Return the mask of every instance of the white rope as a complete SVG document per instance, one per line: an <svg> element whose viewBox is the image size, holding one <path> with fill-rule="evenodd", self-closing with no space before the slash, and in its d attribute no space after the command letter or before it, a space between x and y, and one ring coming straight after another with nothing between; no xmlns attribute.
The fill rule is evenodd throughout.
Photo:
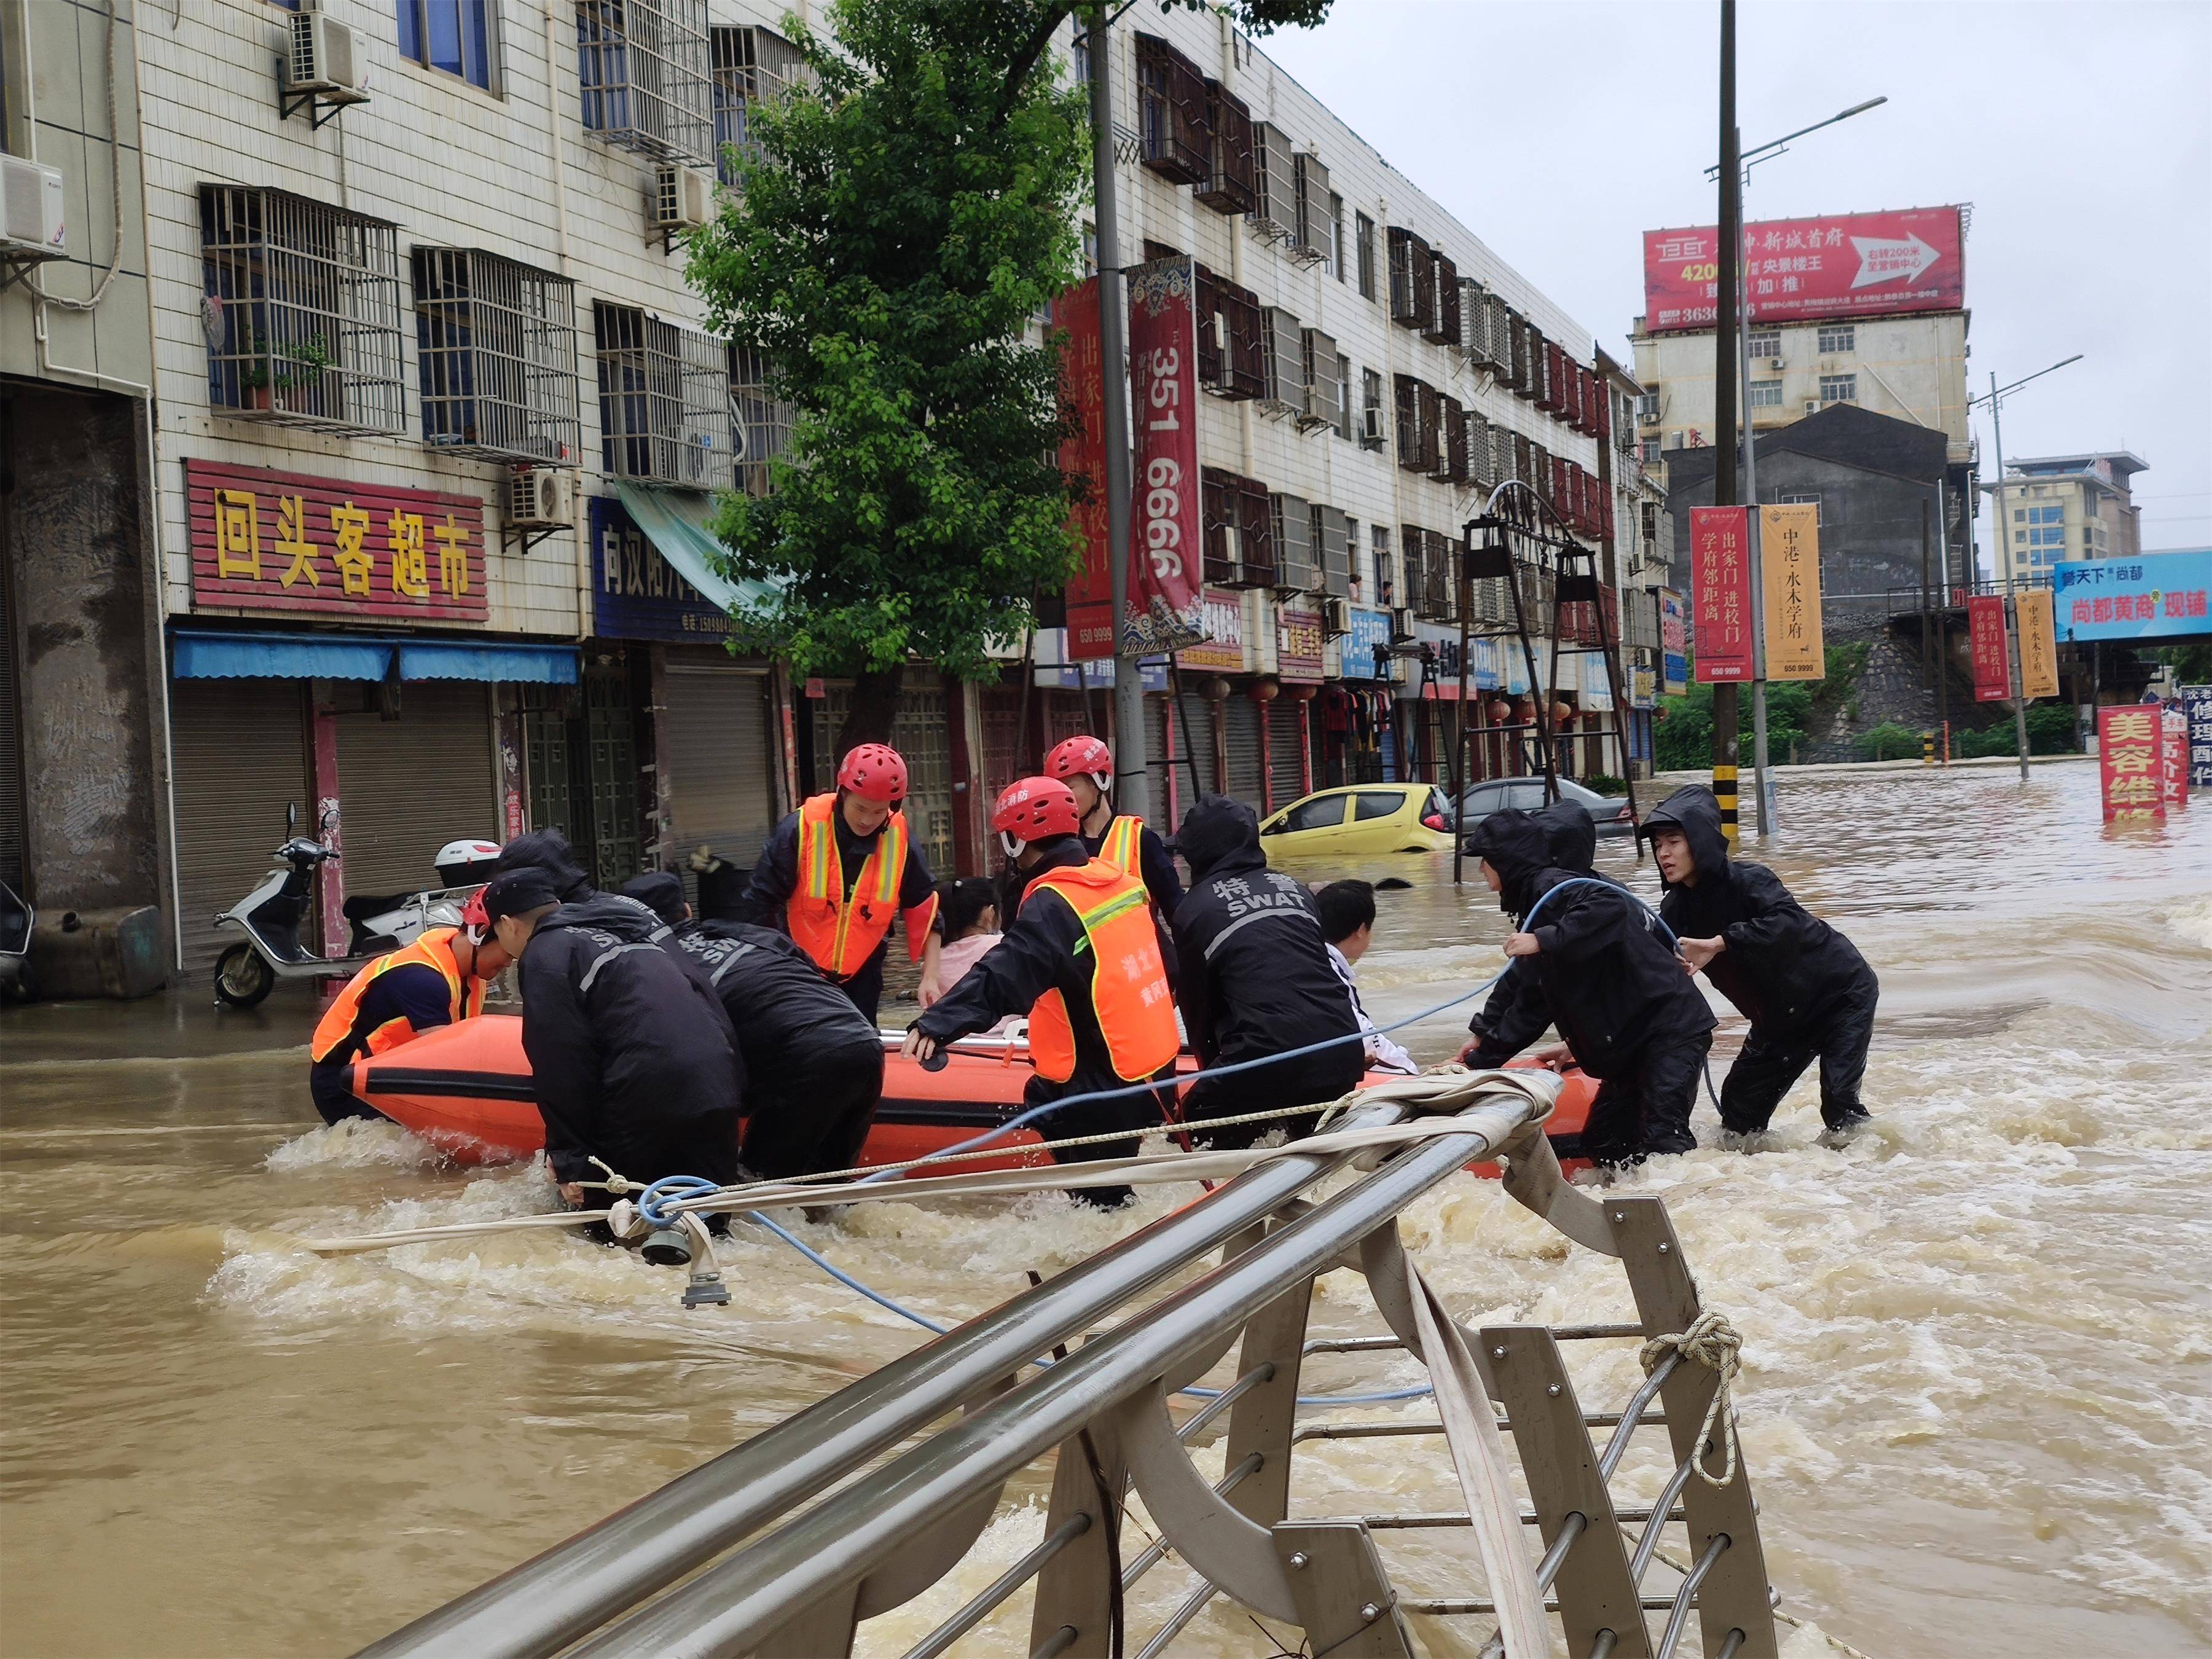
<svg viewBox="0 0 2212 1659"><path fill-rule="evenodd" d="M301 1238L296 1242L307 1249L324 1255L355 1253L415 1243L535 1228L583 1225L606 1219L610 1211L599 1210L558 1212L476 1222L410 1229L381 1234L337 1238Z"/></svg>
<svg viewBox="0 0 2212 1659"><path fill-rule="evenodd" d="M1685 1332L1656 1336L1643 1343L1638 1356L1644 1375L1650 1376L1674 1352L1717 1372L1717 1386L1703 1424L1692 1464L1695 1473L1711 1486L1723 1489L1734 1480L1738 1467L1738 1450L1731 1395L1740 1361L1741 1338L1722 1313L1706 1309ZM1717 1476L1709 1471L1705 1461L1717 1437L1725 1451L1725 1468Z"/></svg>

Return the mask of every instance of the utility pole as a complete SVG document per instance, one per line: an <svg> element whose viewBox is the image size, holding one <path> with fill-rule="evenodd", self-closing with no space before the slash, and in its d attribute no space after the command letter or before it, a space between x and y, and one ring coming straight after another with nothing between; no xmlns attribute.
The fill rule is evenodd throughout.
<svg viewBox="0 0 2212 1659"><path fill-rule="evenodd" d="M2008 678L2015 718L2020 776L2024 782L2029 778L2028 740L2025 720L2022 670L2019 649L2015 578L2006 579L2004 603L2008 626ZM2000 402L1995 371L1990 372L1990 400L1996 480L1995 489L1996 549L2009 560L2008 532L2004 509L2004 465L2002 459ZM1993 579L2001 566L1993 560Z"/></svg>
<svg viewBox="0 0 2212 1659"><path fill-rule="evenodd" d="M1138 661L1122 650L1122 634L1129 607L1131 489L1125 292L1119 242L1115 161L1110 86L1110 34L1103 3L1091 11L1087 26L1102 356L1107 533L1115 650L1115 805L1117 811L1150 819L1148 750L1141 673Z"/></svg>
<svg viewBox="0 0 2212 1659"><path fill-rule="evenodd" d="M1764 604L1763 542L1756 471L1755 416L1751 401L1751 362L1748 327L1753 308L1748 281L1741 283L1739 338L1742 439L1743 501L1747 508L1746 540L1753 635L1754 817L1757 835L1763 839L1771 833L1767 704L1767 672ZM1736 210L1740 226L1742 207L1740 191ZM1741 131L1736 133L1738 155L1741 158Z"/></svg>
<svg viewBox="0 0 2212 1659"><path fill-rule="evenodd" d="M1720 0L1719 135L1720 153L1717 307L1715 323L1715 438L1714 504L1719 506L1736 505L1736 325L1741 246L1741 177L1735 108L1735 0ZM1738 841L1737 772L1740 756L1737 687L1723 682L1712 687L1713 785L1727 841L1733 847Z"/></svg>

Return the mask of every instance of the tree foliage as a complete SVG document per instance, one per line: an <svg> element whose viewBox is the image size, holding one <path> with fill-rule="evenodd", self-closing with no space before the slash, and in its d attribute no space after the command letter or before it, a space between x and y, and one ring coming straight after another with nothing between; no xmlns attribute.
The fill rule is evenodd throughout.
<svg viewBox="0 0 2212 1659"><path fill-rule="evenodd" d="M776 583L777 596L741 617L746 635L805 672L852 673L882 693L914 655L969 680L992 677L989 644L1021 635L1035 592L1064 583L1074 560L1066 487L1053 459L1061 430L1054 351L1024 339L1030 319L1082 271L1076 211L1087 175L1088 133L1082 97L1044 71L1006 88L1004 69L1026 38L1029 9L918 0L832 0L825 36L787 20L817 84L754 109L743 184L691 244L689 276L719 326L759 353L771 392L793 407L792 440L771 469L773 494L726 502L718 526L732 574Z"/></svg>

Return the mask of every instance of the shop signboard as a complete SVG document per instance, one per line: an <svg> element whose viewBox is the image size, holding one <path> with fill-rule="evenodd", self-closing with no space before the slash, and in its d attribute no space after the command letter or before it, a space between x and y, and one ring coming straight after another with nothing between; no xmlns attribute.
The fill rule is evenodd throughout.
<svg viewBox="0 0 2212 1659"><path fill-rule="evenodd" d="M2166 708L2161 711L2160 775L2162 799L2169 810L2187 808L2190 780L2188 762L2189 726L2187 716L2179 709Z"/></svg>
<svg viewBox="0 0 2212 1659"><path fill-rule="evenodd" d="M1147 262L1130 271L1128 325L1133 436L1132 526L1134 577L1130 586L1132 614L1123 621L1118 651L1137 656L1192 643L1199 637L1200 567L1203 532L1198 434L1200 398L1197 372L1194 262L1186 256Z"/></svg>
<svg viewBox="0 0 2212 1659"><path fill-rule="evenodd" d="M2106 706L2099 709L2099 754L2104 820L2108 821L2164 819L2165 812L2160 764L2163 737L2160 711L2155 705Z"/></svg>
<svg viewBox="0 0 2212 1659"><path fill-rule="evenodd" d="M1399 677L1396 659L1386 658L1384 669L1378 674L1375 666L1376 648L1388 648L1392 638L1392 624L1389 611L1358 606L1347 606L1347 631L1340 641L1340 659L1345 678L1395 679Z"/></svg>
<svg viewBox="0 0 2212 1659"><path fill-rule="evenodd" d="M1970 596L1967 605L1975 700L1981 702L2001 700L2011 697L2010 665L2002 598L1996 595Z"/></svg>
<svg viewBox="0 0 2212 1659"><path fill-rule="evenodd" d="M1326 634L1321 613L1310 610L1282 607L1276 613L1277 660L1279 679L1290 684L1318 684L1323 679Z"/></svg>
<svg viewBox="0 0 2212 1659"><path fill-rule="evenodd" d="M2179 687L2179 694L2186 718L2189 748L2189 778L2191 787L2212 787L2212 684Z"/></svg>
<svg viewBox="0 0 2212 1659"><path fill-rule="evenodd" d="M1692 507L1690 512L1695 617L1695 673L1699 683L1748 682L1753 675L1746 508L1730 507Z"/></svg>
<svg viewBox="0 0 2212 1659"><path fill-rule="evenodd" d="M1959 208L1949 206L1901 211L1851 214L1744 225L1741 266L1747 313L1764 322L1823 320L1963 308L1963 232ZM1711 329L1717 318L1720 240L1716 227L1645 232L1646 331L1654 333Z"/></svg>
<svg viewBox="0 0 2212 1659"><path fill-rule="evenodd" d="M675 642L720 642L728 638L733 623L729 614L702 595L669 564L617 500L595 496L589 503L594 635L600 638Z"/></svg>
<svg viewBox="0 0 2212 1659"><path fill-rule="evenodd" d="M2212 549L2087 561L2060 562L2052 567L2059 635L2069 641L2129 640L2212 635L2212 616L2208 616L2208 596L2212 594Z"/></svg>
<svg viewBox="0 0 2212 1659"><path fill-rule="evenodd" d="M1237 591L1203 588L1197 612L1201 629L1199 641L1176 653L1177 665L1187 669L1206 669L1232 672L1243 671L1245 666L1243 605Z"/></svg>
<svg viewBox="0 0 2212 1659"><path fill-rule="evenodd" d="M1658 591L1662 657L1661 696L1680 696L1686 694L1689 682L1688 659L1688 625L1684 596L1676 590L1662 587Z"/></svg>
<svg viewBox="0 0 2212 1659"><path fill-rule="evenodd" d="M1765 639L1765 677L1771 681L1816 681L1826 678L1816 505L1808 502L1760 506L1760 547Z"/></svg>
<svg viewBox="0 0 2212 1659"><path fill-rule="evenodd" d="M1650 710L1656 707L1657 677L1656 671L1646 665L1631 665L1628 671L1629 686L1629 707L1639 710Z"/></svg>
<svg viewBox="0 0 2212 1659"><path fill-rule="evenodd" d="M2030 700L2056 697L2059 693L2052 596L2049 589L2033 589L2016 592L2014 603L2023 697Z"/></svg>
<svg viewBox="0 0 2212 1659"><path fill-rule="evenodd" d="M342 616L363 621L485 623L489 616L483 501L476 496L185 459L193 610L249 611Z"/></svg>

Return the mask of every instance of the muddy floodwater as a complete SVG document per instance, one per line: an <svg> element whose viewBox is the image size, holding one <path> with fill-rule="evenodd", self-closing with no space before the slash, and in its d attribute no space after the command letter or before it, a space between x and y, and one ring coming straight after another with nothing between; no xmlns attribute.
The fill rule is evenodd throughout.
<svg viewBox="0 0 2212 1659"><path fill-rule="evenodd" d="M1753 1158L1711 1148L1650 1165L1706 1294L1743 1332L1742 1433L1784 1609L1881 1659L2212 1653L2212 799L2167 828L2101 828L2093 766L1790 778L1784 830L1759 854L1860 945L1883 983L1866 1095L1879 1128L1839 1154L1821 1149L1810 1080L1782 1109L1778 1149ZM285 1240L545 1208L542 1170L455 1170L390 1126L315 1127L304 1077L307 1006L280 1000L222 1030L201 988L146 1007L0 1009L0 1650L27 1656L346 1653L914 1346L922 1334L855 1297L773 1240L739 1237L722 1252L735 1304L686 1315L675 1274L574 1239L533 1233L325 1262ZM802 1231L840 1265L939 1318L978 1312L1188 1195L1156 1188L1135 1213L1075 1214L1058 1198L949 1212L888 1204ZM1577 1254L1486 1183L1459 1176L1407 1212L1407 1243L1464 1320L1620 1318L1628 1304L1617 1266ZM1402 858L1352 872L1406 875L1414 890L1387 894L1363 980L1379 1022L1413 1014L1496 971L1505 925L1479 883L1454 890L1448 860ZM1459 1507L1437 1442L1370 1439L1299 1448L1293 1510L1318 1515ZM1006 1513L955 1581L862 1632L862 1652L893 1656L1038 1536L1036 1508ZM1381 1540L1398 1585L1413 1595L1467 1594L1462 1536L1398 1532ZM1316 1359L1314 1387L1382 1389L1418 1380L1402 1354ZM1314 1324L1329 1333L1380 1330L1363 1285L1340 1273L1321 1281ZM1176 1652L1265 1655L1268 1638L1217 1601ZM1575 1358L1585 1403L1616 1406L1632 1387L1627 1344ZM1132 1595L1132 1651L1191 1582L1168 1565ZM1026 1653L1025 1596L959 1650ZM1455 1053L1464 1007L1401 1034L1428 1061ZM1472 1655L1481 1621L1416 1620L1429 1652ZM1600 861L1656 898L1656 878L1616 842ZM1717 1074L1742 1034L1731 1012L1715 1046Z"/></svg>

